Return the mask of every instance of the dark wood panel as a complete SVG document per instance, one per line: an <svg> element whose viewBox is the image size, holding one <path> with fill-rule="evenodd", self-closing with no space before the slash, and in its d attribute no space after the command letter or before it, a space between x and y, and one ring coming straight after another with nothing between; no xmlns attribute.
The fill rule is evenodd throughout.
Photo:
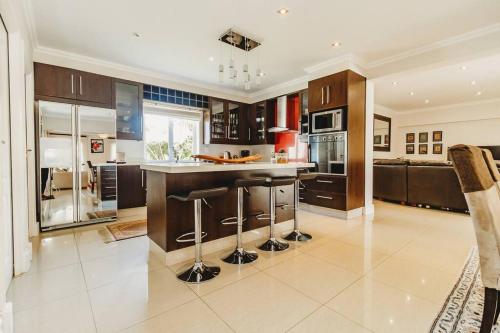
<svg viewBox="0 0 500 333"><path fill-rule="evenodd" d="M34 63L35 87L35 95L60 98L75 99L76 97L76 75L73 69L38 63Z"/></svg>
<svg viewBox="0 0 500 333"><path fill-rule="evenodd" d="M321 111L347 105L347 71L338 73L314 80L309 82L308 87L308 100L309 112Z"/></svg>
<svg viewBox="0 0 500 333"><path fill-rule="evenodd" d="M117 197L118 205L118 209L132 208L145 206L146 202L146 181L144 172L140 168L140 166L130 165L122 165L117 167L117 177L118 199Z"/></svg>
<svg viewBox="0 0 500 333"><path fill-rule="evenodd" d="M97 103L102 104L103 107L112 107L112 79L109 77L97 74L79 71L77 73L77 92L76 96L77 100Z"/></svg>
<svg viewBox="0 0 500 333"><path fill-rule="evenodd" d="M327 175L319 175L316 179L303 181L302 182L305 188L313 190L325 191L335 193L339 193L346 194L346 177L341 176Z"/></svg>
<svg viewBox="0 0 500 333"><path fill-rule="evenodd" d="M347 71L348 79L348 166L347 209L350 210L363 207L365 202L365 153L366 103L366 78L350 70Z"/></svg>
<svg viewBox="0 0 500 333"><path fill-rule="evenodd" d="M344 194L335 193L323 191L310 190L307 189L302 191L301 196L304 199L300 201L313 205L340 210L346 210L346 195Z"/></svg>
<svg viewBox="0 0 500 333"><path fill-rule="evenodd" d="M147 203L148 207L147 212L147 234L149 238L163 249L166 250L167 246L167 227L166 218L167 214L166 203L166 179L165 174L156 172L147 171ZM180 215L183 212L179 212Z"/></svg>

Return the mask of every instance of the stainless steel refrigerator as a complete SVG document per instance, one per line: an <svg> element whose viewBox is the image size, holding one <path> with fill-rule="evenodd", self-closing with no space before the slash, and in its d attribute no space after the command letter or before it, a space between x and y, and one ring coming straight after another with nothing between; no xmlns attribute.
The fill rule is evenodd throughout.
<svg viewBox="0 0 500 333"><path fill-rule="evenodd" d="M38 135L38 197L39 201L38 214L42 230L46 230L69 227L78 225L112 221L116 219L117 204L116 165L116 110L44 101L37 101Z"/></svg>

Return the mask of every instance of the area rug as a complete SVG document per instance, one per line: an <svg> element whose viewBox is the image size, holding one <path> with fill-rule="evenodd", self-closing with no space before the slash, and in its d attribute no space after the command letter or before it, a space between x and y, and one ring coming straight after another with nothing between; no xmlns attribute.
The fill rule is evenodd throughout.
<svg viewBox="0 0 500 333"><path fill-rule="evenodd" d="M482 318L484 301L484 288L481 280L478 251L476 247L471 251L459 279L453 288L442 308L435 320L430 330L430 333L475 333L479 332Z"/></svg>
<svg viewBox="0 0 500 333"><path fill-rule="evenodd" d="M139 220L117 223L112 224L105 226L112 235L112 241L117 241L137 237L143 236L147 234L147 220Z"/></svg>

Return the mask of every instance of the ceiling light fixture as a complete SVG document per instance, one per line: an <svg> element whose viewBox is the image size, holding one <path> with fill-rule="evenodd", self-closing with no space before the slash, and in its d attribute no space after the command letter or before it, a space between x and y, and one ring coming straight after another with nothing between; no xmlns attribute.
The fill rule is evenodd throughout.
<svg viewBox="0 0 500 333"><path fill-rule="evenodd" d="M392 84L394 85L398 85L398 81L393 81Z"/></svg>
<svg viewBox="0 0 500 333"><path fill-rule="evenodd" d="M213 56L211 56L207 59L211 62L213 62L215 60Z"/></svg>
<svg viewBox="0 0 500 333"><path fill-rule="evenodd" d="M476 93L477 97L478 96L482 95L482 93L483 92L479 91L477 92Z"/></svg>
<svg viewBox="0 0 500 333"><path fill-rule="evenodd" d="M277 13L281 15L287 15L289 12L290 11L286 8L282 8L278 10Z"/></svg>
<svg viewBox="0 0 500 333"><path fill-rule="evenodd" d="M409 93L410 96L414 96L415 94L413 91Z"/></svg>
<svg viewBox="0 0 500 333"><path fill-rule="evenodd" d="M427 104L431 103L430 102L429 99L425 99L424 103Z"/></svg>
<svg viewBox="0 0 500 333"><path fill-rule="evenodd" d="M336 41L332 43L332 46L335 47L339 47L343 44L339 41Z"/></svg>
<svg viewBox="0 0 500 333"><path fill-rule="evenodd" d="M471 85L474 85L472 86L476 85L476 81L474 79L472 82L471 80Z"/></svg>
<svg viewBox="0 0 500 333"><path fill-rule="evenodd" d="M466 66L462 66L460 67L462 70L466 70L468 68Z"/></svg>
<svg viewBox="0 0 500 333"><path fill-rule="evenodd" d="M140 38L141 36L142 35L137 32L133 32L132 35L137 38Z"/></svg>

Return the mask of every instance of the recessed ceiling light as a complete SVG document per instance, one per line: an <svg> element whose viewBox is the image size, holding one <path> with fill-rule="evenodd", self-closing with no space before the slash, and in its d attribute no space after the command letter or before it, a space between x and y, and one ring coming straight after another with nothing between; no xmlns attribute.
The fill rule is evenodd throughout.
<svg viewBox="0 0 500 333"><path fill-rule="evenodd" d="M429 99L425 99L424 103L427 104L431 103L430 102Z"/></svg>
<svg viewBox="0 0 500 333"><path fill-rule="evenodd" d="M211 56L207 59L211 62L215 61L214 60L214 57L212 56Z"/></svg>
<svg viewBox="0 0 500 333"><path fill-rule="evenodd" d="M415 94L413 91L408 94L411 96L415 95Z"/></svg>
<svg viewBox="0 0 500 333"><path fill-rule="evenodd" d="M474 79L472 82L471 80L471 85L476 85L476 81Z"/></svg>
<svg viewBox="0 0 500 333"><path fill-rule="evenodd" d="M141 34L137 32L133 32L132 35L137 38L140 38L141 36Z"/></svg>
<svg viewBox="0 0 500 333"><path fill-rule="evenodd" d="M280 15L287 15L289 12L290 11L286 8L282 8L277 11Z"/></svg>
<svg viewBox="0 0 500 333"><path fill-rule="evenodd" d="M482 93L483 92L479 91L477 92L476 93L477 97L478 96L482 95Z"/></svg>
<svg viewBox="0 0 500 333"><path fill-rule="evenodd" d="M466 66L462 66L460 67L462 70L466 70L468 68Z"/></svg>
<svg viewBox="0 0 500 333"><path fill-rule="evenodd" d="M339 41L336 41L332 43L333 48L334 47L338 47L342 45L343 44Z"/></svg>
<svg viewBox="0 0 500 333"><path fill-rule="evenodd" d="M392 84L394 85L398 85L399 82L397 81L393 81Z"/></svg>

